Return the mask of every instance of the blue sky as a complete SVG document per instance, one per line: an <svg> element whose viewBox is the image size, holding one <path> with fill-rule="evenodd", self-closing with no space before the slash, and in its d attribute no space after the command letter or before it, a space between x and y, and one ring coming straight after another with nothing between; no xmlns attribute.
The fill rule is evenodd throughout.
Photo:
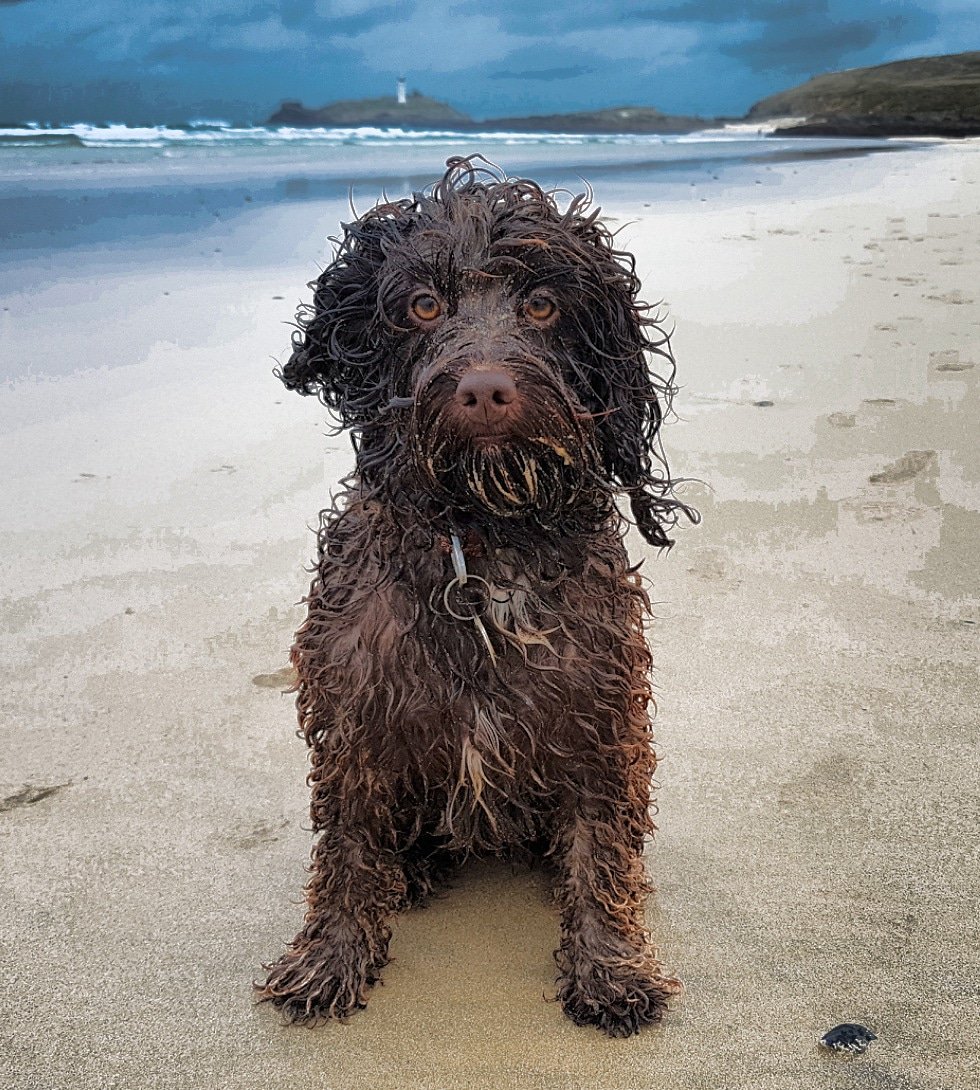
<svg viewBox="0 0 980 1090"><path fill-rule="evenodd" d="M172 121L204 116L261 121L286 97L317 105L336 99L392 93L396 76L405 73L411 87L448 102L477 118L631 104L655 106L667 112L738 116L758 99L826 71L924 55L980 49L980 0L649 0L536 4L523 0L462 0L446 3L403 0L102 0L0 0L0 121Z"/></svg>

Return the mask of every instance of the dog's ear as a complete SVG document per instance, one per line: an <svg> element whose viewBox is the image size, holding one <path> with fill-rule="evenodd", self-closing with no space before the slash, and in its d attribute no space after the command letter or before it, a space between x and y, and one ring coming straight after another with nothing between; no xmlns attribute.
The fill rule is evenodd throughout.
<svg viewBox="0 0 980 1090"><path fill-rule="evenodd" d="M313 305L304 304L298 312L290 359L275 373L288 388L304 395L315 394L337 417L342 427L360 429L371 423L391 398L393 381L390 364L390 329L380 305L380 289L387 251L409 231L414 202L408 199L376 206L353 223L343 224L344 238L331 240L338 244L334 259L309 286L315 291Z"/></svg>
<svg viewBox="0 0 980 1090"><path fill-rule="evenodd" d="M673 495L673 484L658 433L675 389L673 382L675 367L667 332L651 314L651 308L637 300L640 287L632 254L615 249L612 233L597 219L598 211L582 216L574 206L569 211L586 260L579 274L582 304L571 317L587 357L577 376L586 406L593 415L603 466L609 480L627 494L635 523L647 541L663 549L673 543L668 535L682 513L697 522L698 513Z"/></svg>

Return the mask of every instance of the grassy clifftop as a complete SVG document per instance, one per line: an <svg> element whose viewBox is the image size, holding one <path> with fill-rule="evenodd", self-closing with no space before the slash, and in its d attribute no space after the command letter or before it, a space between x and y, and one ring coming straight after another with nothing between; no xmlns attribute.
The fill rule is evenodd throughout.
<svg viewBox="0 0 980 1090"><path fill-rule="evenodd" d="M808 118L807 131L879 130L883 133L935 132L962 135L980 131L980 51L922 58L822 75L798 86L761 100L750 109L748 117L752 119L787 116Z"/></svg>
<svg viewBox="0 0 980 1090"><path fill-rule="evenodd" d="M482 123L482 127L521 131L555 131L569 133L656 133L687 132L706 127L708 123L703 118L668 115L652 107L625 106L589 111L522 117L493 118Z"/></svg>

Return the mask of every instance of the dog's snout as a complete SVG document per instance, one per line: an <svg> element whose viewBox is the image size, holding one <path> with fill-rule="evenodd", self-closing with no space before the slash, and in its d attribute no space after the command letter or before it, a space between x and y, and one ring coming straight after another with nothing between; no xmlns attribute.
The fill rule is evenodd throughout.
<svg viewBox="0 0 980 1090"><path fill-rule="evenodd" d="M506 417L518 396L517 388L513 379L505 372L493 370L470 370L465 373L458 383L455 394L456 403L469 415L477 419L492 422Z"/></svg>

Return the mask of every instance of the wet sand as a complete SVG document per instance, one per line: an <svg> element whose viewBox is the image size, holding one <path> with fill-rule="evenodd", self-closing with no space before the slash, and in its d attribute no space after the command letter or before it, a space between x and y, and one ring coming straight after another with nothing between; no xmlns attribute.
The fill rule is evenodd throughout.
<svg viewBox="0 0 980 1090"><path fill-rule="evenodd" d="M2 637L0 973L0 1081L5 1088L188 1087L531 1087L620 1088L971 1087L980 1077L978 949L978 602L980 355L980 143L965 143L841 165L840 186L809 197L761 185L758 200L655 205L647 193L609 205L653 298L662 294L676 325L680 417L664 434L674 470L708 483L689 486L705 520L645 566L656 604L660 833L648 856L659 890L648 917L664 956L688 986L665 1025L623 1043L571 1025L551 1000L557 925L542 878L488 863L467 868L448 895L398 921L384 985L350 1024L296 1030L252 1002L248 982L296 931L308 845L305 747L295 738L292 699L257 678L280 670L301 612L315 514L350 459L346 439L325 437L320 407L285 392L269 374L315 254L297 251L293 264L175 273L181 255L162 252L153 267L72 274L0 298L2 344L46 375L0 391ZM863 1057L830 1056L816 1047L820 1034L841 1021L864 1022L879 1036ZM342 214L325 207L312 231L324 235ZM292 208L280 226L302 233Z"/></svg>

